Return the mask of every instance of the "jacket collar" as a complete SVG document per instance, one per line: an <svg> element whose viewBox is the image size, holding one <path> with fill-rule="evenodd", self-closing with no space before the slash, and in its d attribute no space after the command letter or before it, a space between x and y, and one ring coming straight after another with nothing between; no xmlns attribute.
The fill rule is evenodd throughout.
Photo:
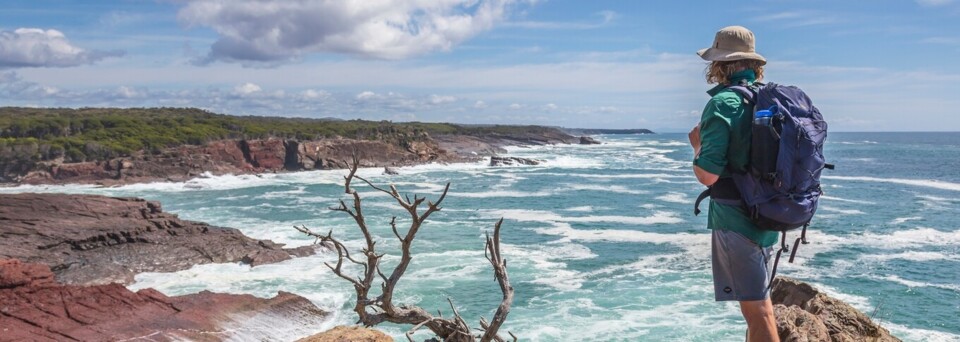
<svg viewBox="0 0 960 342"><path fill-rule="evenodd" d="M727 79L731 82L727 85L720 84L714 87L707 91L707 92L711 97L714 96L729 86L734 85L738 85L742 82L746 83L746 85L752 85L756 80L756 74L754 70L750 69L746 69L735 73Z"/></svg>

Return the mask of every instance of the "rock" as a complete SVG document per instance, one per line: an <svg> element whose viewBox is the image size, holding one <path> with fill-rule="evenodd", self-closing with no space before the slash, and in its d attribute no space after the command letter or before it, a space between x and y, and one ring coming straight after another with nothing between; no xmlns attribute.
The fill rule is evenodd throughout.
<svg viewBox="0 0 960 342"><path fill-rule="evenodd" d="M581 136L579 142L579 144L584 145L600 144L602 143L588 136Z"/></svg>
<svg viewBox="0 0 960 342"><path fill-rule="evenodd" d="M246 340L280 339L280 334L290 340L312 333L312 327L323 323L328 315L303 297L281 291L273 298L263 299L248 295L217 294L205 291L197 294L169 297L153 289L144 289L134 293L119 284L88 286L64 285L51 282L21 284L14 287L0 288L0 301L3 305L0 317L0 341L61 341L65 340L98 341L131 339L157 341L189 340L194 341ZM22 263L18 260L0 260L0 282L11 283L6 275L19 273L22 269L43 270L52 278L51 270L43 265Z"/></svg>
<svg viewBox="0 0 960 342"><path fill-rule="evenodd" d="M24 286L29 287L37 287L44 286L55 283L54 275L47 266L36 264L26 264L16 259L0 259L0 289L6 289L20 287Z"/></svg>
<svg viewBox="0 0 960 342"><path fill-rule="evenodd" d="M830 334L827 328L817 316L803 310L796 306L792 306L788 307L781 304L774 305L775 316L777 320L777 328L781 342L808 342L831 341Z"/></svg>
<svg viewBox="0 0 960 342"><path fill-rule="evenodd" d="M211 226L204 223L178 219L176 215L164 213L159 203L133 198L114 198L94 195L28 194L3 195L0 206L0 258L16 258L26 262L44 264L52 269L58 281L67 284L104 284L113 282L130 283L134 275L141 272L171 272L186 269L196 264L234 262L244 261L256 265L290 259L292 254L302 255L313 251L311 247L288 251L272 241L251 239L235 229Z"/></svg>
<svg viewBox="0 0 960 342"><path fill-rule="evenodd" d="M771 299L775 306L779 336L786 342L788 337L793 341L821 341L825 340L840 341L875 341L879 342L900 341L898 338L891 336L888 330L875 323L866 315L840 300L830 297L809 285L791 278L777 277L774 281L771 293ZM828 339L823 338L824 333L828 335Z"/></svg>
<svg viewBox="0 0 960 342"><path fill-rule="evenodd" d="M266 140L244 140L240 141L240 147L243 152L247 162L255 168L262 171L269 170L281 170L285 168L287 152L286 146L283 140L277 139L268 139Z"/></svg>
<svg viewBox="0 0 960 342"><path fill-rule="evenodd" d="M533 159L522 158L516 157L504 157L492 156L490 162L489 166L500 166L523 165L539 165L541 162Z"/></svg>
<svg viewBox="0 0 960 342"><path fill-rule="evenodd" d="M352 326L338 326L327 331L297 340L297 342L393 342L394 340L389 336L377 330L362 327Z"/></svg>
<svg viewBox="0 0 960 342"><path fill-rule="evenodd" d="M389 167L384 167L384 169L383 174L388 175L398 175L399 173L397 170Z"/></svg>

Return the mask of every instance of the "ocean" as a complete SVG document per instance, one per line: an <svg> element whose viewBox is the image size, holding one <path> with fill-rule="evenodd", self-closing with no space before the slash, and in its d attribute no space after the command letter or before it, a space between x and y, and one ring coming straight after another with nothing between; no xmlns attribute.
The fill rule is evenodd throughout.
<svg viewBox="0 0 960 342"><path fill-rule="evenodd" d="M745 326L735 303L714 303L709 260L709 235L704 218L692 215L692 202L702 189L690 172L692 153L684 134L596 135L603 145L565 145L510 148L507 155L545 160L538 166L489 167L485 163L399 167L400 175L384 176L381 169L360 169L359 174L378 184L395 184L401 191L436 198L447 181L453 184L440 212L433 214L415 239L413 261L398 286L397 303L416 304L432 312L451 313L445 298L451 297L466 320L477 327L479 316L490 318L502 297L484 255L484 236L501 216L503 251L516 293L512 311L502 331L510 330L523 341L742 341ZM802 246L794 263L780 262L779 274L804 280L863 311L904 341L960 341L960 173L960 133L830 133L824 154L838 169L823 172L824 196L807 238L811 244ZM276 174L204 177L185 182L137 184L105 189L86 185L0 187L0 192L67 192L141 197L162 202L164 209L186 219L239 229L252 237L301 246L314 241L291 228L300 224L322 232L330 231L358 251L363 238L350 217L327 209L343 198L342 170ZM352 285L334 275L322 264L336 259L334 252L253 268L238 264L199 265L181 272L139 274L130 289L153 287L170 296L207 290L269 297L281 290L303 295L333 315L325 328L354 322ZM398 244L390 230L389 219L397 215L400 228L409 223L404 211L383 194L355 183L363 198L365 213L388 269L397 262ZM408 327L385 325L379 327L399 339ZM297 338L289 330L270 332L277 341Z"/></svg>

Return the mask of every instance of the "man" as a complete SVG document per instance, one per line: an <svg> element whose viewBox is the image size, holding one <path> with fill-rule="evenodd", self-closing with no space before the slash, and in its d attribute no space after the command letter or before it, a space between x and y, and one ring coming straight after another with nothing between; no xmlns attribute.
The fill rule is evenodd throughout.
<svg viewBox="0 0 960 342"><path fill-rule="evenodd" d="M726 88L731 85L749 85L762 79L766 60L755 52L755 41L753 33L744 27L732 26L717 31L712 47L697 51L701 58L711 62L706 71L707 82L716 86L707 92L712 97L705 107L699 124L690 132L689 137L695 156L693 169L698 180L713 191L737 192L729 177L731 172L744 172L749 160L753 106L745 103L738 93ZM751 221L744 207L720 204L711 199L709 206L708 228L712 230L712 267L716 301L737 301L748 326L747 341L779 341L768 289L769 276L768 261L778 237L778 232L761 230Z"/></svg>

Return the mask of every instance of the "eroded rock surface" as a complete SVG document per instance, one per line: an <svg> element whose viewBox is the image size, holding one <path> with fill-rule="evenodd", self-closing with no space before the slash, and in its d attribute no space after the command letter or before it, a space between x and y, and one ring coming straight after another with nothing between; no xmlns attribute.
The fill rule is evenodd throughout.
<svg viewBox="0 0 960 342"><path fill-rule="evenodd" d="M256 265L281 261L315 253L312 246L284 250L281 244L249 238L236 229L211 226L205 223L182 220L175 215L163 212L160 203L134 198L118 198L90 195L48 194L27 194L0 195L0 258L16 258L26 262L44 264L51 268L59 281L65 284L105 284L113 282L130 283L137 272L171 272L186 269L196 264L235 262L243 262Z"/></svg>
<svg viewBox="0 0 960 342"><path fill-rule="evenodd" d="M828 296L808 284L790 278L778 277L774 281L770 299L773 300L779 335L782 341L832 341L836 342L859 341L892 342L901 340L890 335L889 331L874 322L866 315L849 305L837 299Z"/></svg>
<svg viewBox="0 0 960 342"><path fill-rule="evenodd" d="M394 342L393 338L377 330L354 326L338 326L327 331L298 340L297 342Z"/></svg>
<svg viewBox="0 0 960 342"><path fill-rule="evenodd" d="M53 282L54 275L46 265L24 263L18 260L5 259L0 261L0 341L97 341L137 339L148 341L166 341L189 340L193 341L250 340L271 340L309 335L316 326L322 325L328 315L305 298L281 291L274 298L264 299L248 295L217 294L205 291L197 294L169 297L153 289L145 289L133 292L119 284L88 286L64 285Z"/></svg>

